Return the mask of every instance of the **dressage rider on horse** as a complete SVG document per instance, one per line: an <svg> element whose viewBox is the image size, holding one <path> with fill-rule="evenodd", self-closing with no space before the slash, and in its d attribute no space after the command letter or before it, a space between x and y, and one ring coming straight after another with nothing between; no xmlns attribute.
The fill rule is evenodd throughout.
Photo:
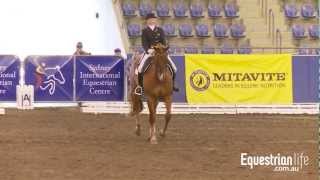
<svg viewBox="0 0 320 180"><path fill-rule="evenodd" d="M154 49L152 49L152 46L157 44L158 43L162 43L165 47L166 43L165 36L163 29L157 26L157 19L153 12L146 15L147 27L143 29L142 34L142 44L145 51L142 57L142 59L138 68L138 80L139 84L136 88L135 90L136 94L141 95L143 91L143 74L145 70L146 67L150 64L147 60L153 55L154 51ZM174 82L177 69L171 58L170 58L168 54L168 59L169 65L173 73L173 89L174 91L178 91L180 90L176 87Z"/></svg>

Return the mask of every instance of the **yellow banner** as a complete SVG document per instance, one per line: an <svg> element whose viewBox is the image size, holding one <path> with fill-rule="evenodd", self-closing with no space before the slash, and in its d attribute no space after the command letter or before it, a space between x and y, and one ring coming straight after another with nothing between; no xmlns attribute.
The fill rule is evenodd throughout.
<svg viewBox="0 0 320 180"><path fill-rule="evenodd" d="M222 104L288 104L292 103L292 68L291 55L284 54L278 55L207 55L206 54L185 55L186 71L186 93L188 103L199 103Z"/></svg>

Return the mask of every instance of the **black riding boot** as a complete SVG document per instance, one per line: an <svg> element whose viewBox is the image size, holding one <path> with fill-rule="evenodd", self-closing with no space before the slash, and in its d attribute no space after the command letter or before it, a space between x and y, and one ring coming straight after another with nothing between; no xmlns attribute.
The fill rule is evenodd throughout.
<svg viewBox="0 0 320 180"><path fill-rule="evenodd" d="M142 73L138 73L138 79L139 87L140 85L143 89L143 74Z"/></svg>
<svg viewBox="0 0 320 180"><path fill-rule="evenodd" d="M173 91L174 91L178 92L179 90L179 88L175 86L175 82L176 74L177 73L173 72Z"/></svg>

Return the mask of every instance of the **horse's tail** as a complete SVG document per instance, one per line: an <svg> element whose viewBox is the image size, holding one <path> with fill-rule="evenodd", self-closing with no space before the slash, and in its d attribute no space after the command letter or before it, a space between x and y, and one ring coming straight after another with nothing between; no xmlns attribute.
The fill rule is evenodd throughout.
<svg viewBox="0 0 320 180"><path fill-rule="evenodd" d="M143 109L143 103L141 97L133 93L131 93L131 98L129 102L130 102L131 108L130 116L134 116L140 113Z"/></svg>
<svg viewBox="0 0 320 180"><path fill-rule="evenodd" d="M129 115L132 116L139 114L143 109L143 104L141 99L140 96L139 96L134 93L134 89L135 89L137 83L135 79L135 72L134 72L136 67L138 66L138 62L140 58L139 56L133 56L131 60L131 64L129 70L129 78L130 88L128 93L130 94L129 102L130 102L131 107L131 111Z"/></svg>

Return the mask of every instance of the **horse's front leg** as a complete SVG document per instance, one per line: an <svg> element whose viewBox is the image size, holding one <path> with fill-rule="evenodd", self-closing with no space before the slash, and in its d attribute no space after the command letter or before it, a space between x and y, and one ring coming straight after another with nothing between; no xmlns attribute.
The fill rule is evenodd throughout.
<svg viewBox="0 0 320 180"><path fill-rule="evenodd" d="M150 97L148 97L148 101L149 115L150 131L150 135L149 139L151 144L157 144L156 129L155 121L156 119L156 110L157 102L156 98Z"/></svg>
<svg viewBox="0 0 320 180"><path fill-rule="evenodd" d="M160 131L160 136L165 137L167 128L168 128L168 125L171 119L171 115L172 101L172 96L168 96L164 97L164 100L166 108L165 122L165 126L164 126L163 130Z"/></svg>

